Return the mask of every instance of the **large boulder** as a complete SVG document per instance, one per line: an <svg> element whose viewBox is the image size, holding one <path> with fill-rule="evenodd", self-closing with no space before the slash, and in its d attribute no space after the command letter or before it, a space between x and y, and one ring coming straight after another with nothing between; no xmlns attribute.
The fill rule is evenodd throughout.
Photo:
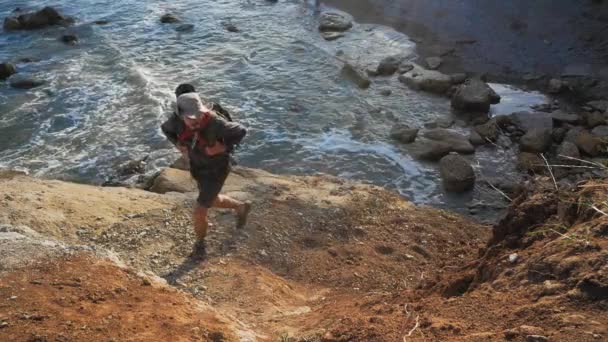
<svg viewBox="0 0 608 342"><path fill-rule="evenodd" d="M9 77L17 72L15 66L11 63L0 63L0 80L3 80Z"/></svg>
<svg viewBox="0 0 608 342"><path fill-rule="evenodd" d="M420 90L440 94L446 94L452 85L451 77L438 71L431 70L427 70L415 64L412 64L413 68L399 76L400 81L409 87L415 90Z"/></svg>
<svg viewBox="0 0 608 342"><path fill-rule="evenodd" d="M318 27L319 31L335 31L340 32L349 30L353 26L352 19L348 15L344 13L332 12L326 12L321 15Z"/></svg>
<svg viewBox="0 0 608 342"><path fill-rule="evenodd" d="M187 171L170 168L165 168L161 172L154 181L150 191L163 194L170 192L175 192L184 193L197 191L197 184Z"/></svg>
<svg viewBox="0 0 608 342"><path fill-rule="evenodd" d="M73 23L73 19L62 15L59 11L52 7L46 7L38 11L22 14L16 17L11 17L5 18L4 25L4 30L18 30L22 29L27 30L41 29L49 26L58 25L68 25Z"/></svg>
<svg viewBox="0 0 608 342"><path fill-rule="evenodd" d="M368 79L363 71L348 63L345 63L341 71L341 76L346 79L347 79L356 84L359 88L363 89L367 89L371 85L371 81Z"/></svg>
<svg viewBox="0 0 608 342"><path fill-rule="evenodd" d="M534 129L527 132L521 137L520 142L520 149L525 152L538 153L543 153L547 151L551 146L552 140L552 131L547 129L542 129L540 130Z"/></svg>
<svg viewBox="0 0 608 342"><path fill-rule="evenodd" d="M463 192L472 189L475 183L475 173L469 162L463 157L457 154L451 154L443 157L440 161L439 166L443 184L446 191L455 192Z"/></svg>
<svg viewBox="0 0 608 342"><path fill-rule="evenodd" d="M397 124L391 129L390 136L391 138L400 142L406 144L414 142L418 133L419 129L410 127L406 125L402 124Z"/></svg>
<svg viewBox="0 0 608 342"><path fill-rule="evenodd" d="M468 79L456 89L451 99L451 104L453 108L458 110L487 113L489 110L491 104L496 104L500 102L500 96L489 86L484 82L479 79Z"/></svg>

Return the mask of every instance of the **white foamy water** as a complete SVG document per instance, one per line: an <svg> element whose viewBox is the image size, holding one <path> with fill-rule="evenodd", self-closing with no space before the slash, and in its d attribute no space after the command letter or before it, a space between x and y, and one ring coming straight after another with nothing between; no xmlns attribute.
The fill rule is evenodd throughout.
<svg viewBox="0 0 608 342"><path fill-rule="evenodd" d="M0 167L24 167L34 174L100 184L120 163L150 154L149 171L168 165L177 155L160 132L159 125L170 113L174 87L183 82L193 82L205 98L218 101L234 113L234 117L249 128L249 134L238 154L240 164L290 174L329 173L389 187L420 203L443 204L452 200L444 196L439 185L436 165L414 161L402 146L396 146L387 135L396 120L416 126L451 115L448 99L408 90L394 78L377 78L368 90L360 90L339 76L343 58L363 67L371 67L384 57L399 53L413 58L415 46L408 37L387 27L375 25L357 25L343 38L333 42L325 42L318 33L316 13L304 1L266 2L180 0L171 2L130 0L122 1L82 0L76 6L72 1L61 0L54 2L65 13L79 18L72 28L52 28L40 31L0 33L0 60L17 60L26 56L37 62L18 64L19 73L46 80L44 86L27 91L11 89L4 83L0 87ZM509 96L508 110L544 101L541 97L496 86L498 91ZM162 25L158 18L167 11L196 26L191 33L177 33L174 25ZM81 40L77 47L68 47L57 40L66 31L75 32ZM4 17L24 2L10 0L0 3L0 16ZM482 163L500 163L504 155L481 152ZM242 32L228 33L222 25L231 22ZM26 4L34 8L44 5L44 1L30 1ZM91 23L105 18L111 23L101 26ZM392 96L379 95L382 89L392 89ZM455 205L464 205L459 198Z"/></svg>

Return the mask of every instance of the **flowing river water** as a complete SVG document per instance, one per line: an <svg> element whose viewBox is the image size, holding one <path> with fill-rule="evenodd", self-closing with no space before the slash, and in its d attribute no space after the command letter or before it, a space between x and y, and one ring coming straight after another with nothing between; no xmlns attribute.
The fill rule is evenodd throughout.
<svg viewBox="0 0 608 342"><path fill-rule="evenodd" d="M318 16L314 7L304 1L282 1L275 4L261 0L196 0L158 1L60 0L52 2L64 13L78 18L75 26L68 28L52 28L38 31L0 32L0 61L14 61L27 57L35 62L17 64L19 73L47 81L43 86L26 91L14 89L0 82L0 166L26 169L34 175L100 184L123 162L149 155L148 172L170 164L177 155L160 131L159 124L170 114L174 87L183 81L195 84L205 98L218 101L234 113L235 118L249 128L249 134L237 156L240 164L285 174L312 174L320 172L372 183L394 189L415 202L463 209L484 196L482 188L464 196L448 196L442 191L437 164L414 161L407 148L390 140L387 133L397 120L419 128L425 123L451 116L449 99L410 90L398 82L396 77L375 79L370 89L362 90L339 76L343 57L363 67L374 65L384 57L398 53L415 58L415 44L405 35L385 26L373 24L356 24L344 38L331 42L324 41L317 32ZM512 151L481 147L472 159L479 173L502 176L512 171ZM544 95L497 84L493 87L504 97L502 103L492 109L494 114L508 114L548 100ZM25 9L45 6L45 1L9 1L0 2L0 17L8 16L17 6ZM185 23L194 24L193 32L179 33L172 24L160 24L159 17L166 12L176 13ZM57 40L67 30L78 35L80 43L72 48ZM241 32L228 32L223 26L228 23L236 25ZM109 20L108 25L94 25L93 20ZM393 91L389 97L380 93L387 89Z"/></svg>

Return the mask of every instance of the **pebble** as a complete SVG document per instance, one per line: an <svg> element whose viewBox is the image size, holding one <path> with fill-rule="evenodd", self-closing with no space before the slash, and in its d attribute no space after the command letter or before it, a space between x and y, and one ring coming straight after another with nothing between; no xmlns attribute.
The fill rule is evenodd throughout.
<svg viewBox="0 0 608 342"><path fill-rule="evenodd" d="M520 256L516 253L514 253L509 255L509 262L512 263L516 263L518 261L519 257Z"/></svg>
<svg viewBox="0 0 608 342"><path fill-rule="evenodd" d="M15 296L12 296L8 299L11 300L15 300L19 297Z"/></svg>
<svg viewBox="0 0 608 342"><path fill-rule="evenodd" d="M540 335L529 335L527 336L526 337L526 341L529 342L544 342L548 341L548 338L544 336Z"/></svg>

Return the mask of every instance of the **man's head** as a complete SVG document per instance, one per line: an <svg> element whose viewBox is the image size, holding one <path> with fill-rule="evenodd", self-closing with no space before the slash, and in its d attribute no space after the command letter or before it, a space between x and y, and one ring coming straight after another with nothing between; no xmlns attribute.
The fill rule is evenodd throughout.
<svg viewBox="0 0 608 342"><path fill-rule="evenodd" d="M186 94L179 95L177 99L177 114L184 122L189 128L193 129L197 127L201 117L210 110L205 107L197 93L184 93Z"/></svg>
<svg viewBox="0 0 608 342"><path fill-rule="evenodd" d="M175 93L176 97L178 97L183 94L190 93L195 93L196 91L195 87L192 84L184 83L182 84L181 84L176 88Z"/></svg>

